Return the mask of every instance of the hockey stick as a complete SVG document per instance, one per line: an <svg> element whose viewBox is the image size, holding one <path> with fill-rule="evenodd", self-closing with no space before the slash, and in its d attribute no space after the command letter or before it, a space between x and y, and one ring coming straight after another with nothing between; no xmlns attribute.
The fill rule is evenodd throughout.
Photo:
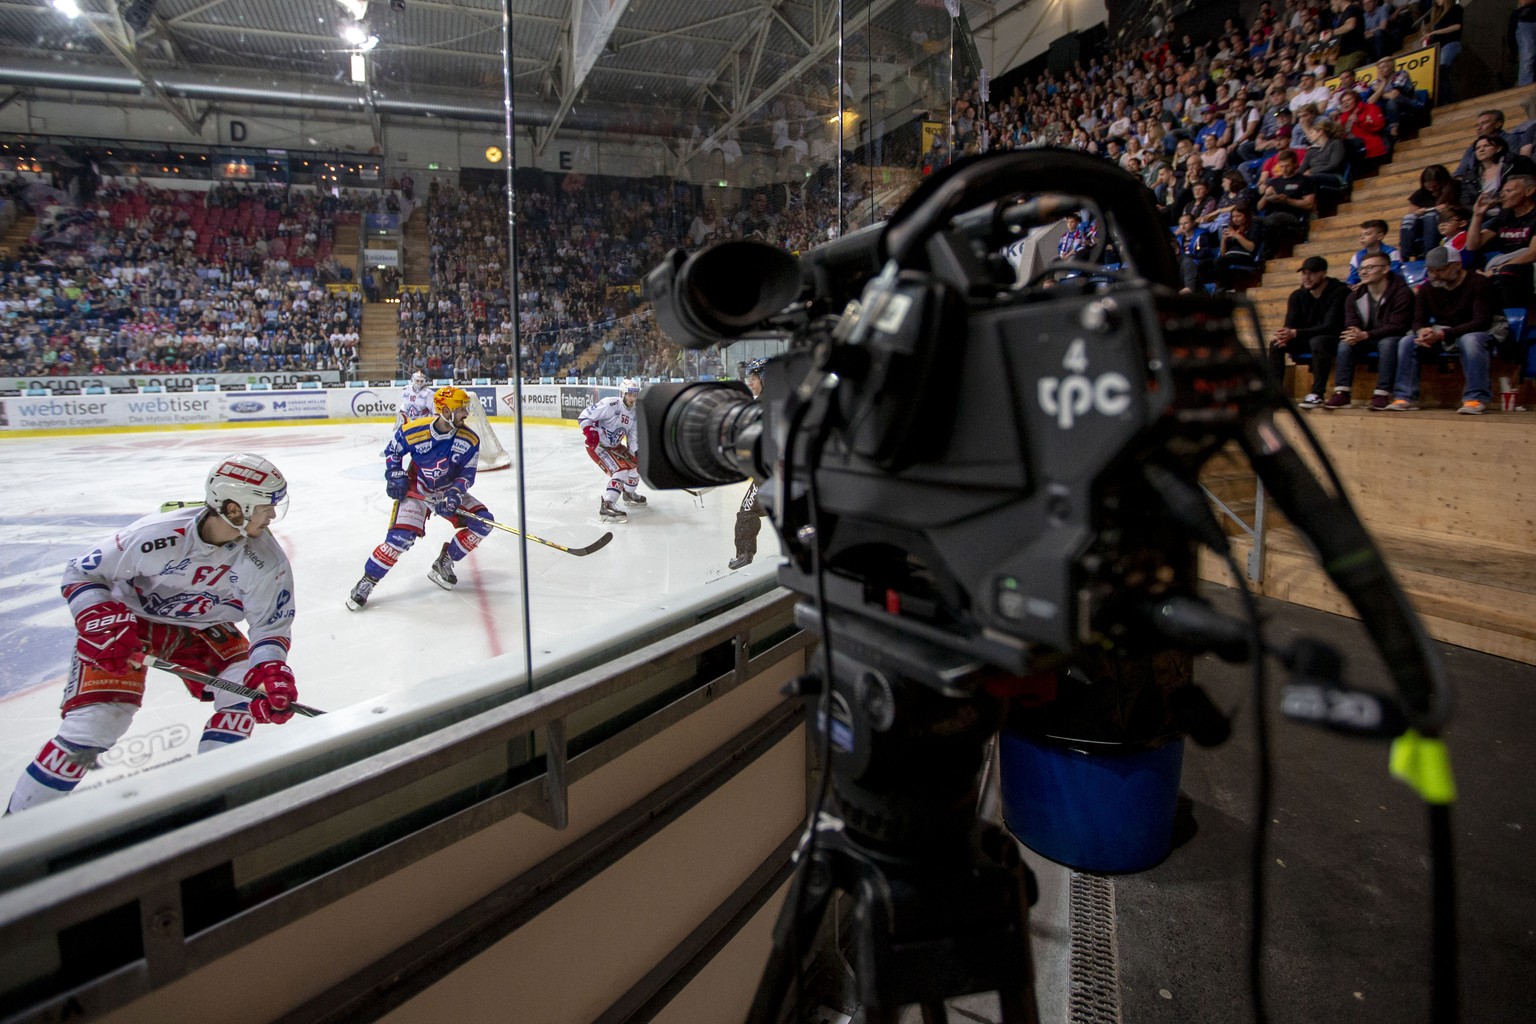
<svg viewBox="0 0 1536 1024"><path fill-rule="evenodd" d="M613 538L612 532L606 532L594 542L583 547L571 547L547 540L506 525L486 517L475 514L459 508L454 514L478 521L492 527L514 535L521 536L529 541L554 548L576 556L584 556L595 552L606 546Z"/></svg>
<svg viewBox="0 0 1536 1024"><path fill-rule="evenodd" d="M176 675L211 688L220 690L251 699L268 696L260 691L216 677L185 668L159 658L150 657L144 659L144 664ZM300 715L313 718L326 712L294 701L287 705Z"/></svg>

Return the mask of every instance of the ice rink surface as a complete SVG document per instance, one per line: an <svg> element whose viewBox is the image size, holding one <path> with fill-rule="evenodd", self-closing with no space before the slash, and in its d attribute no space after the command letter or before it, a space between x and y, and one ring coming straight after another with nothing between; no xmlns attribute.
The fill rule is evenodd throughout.
<svg viewBox="0 0 1536 1024"><path fill-rule="evenodd" d="M291 656L302 702L330 712L504 654L521 661L524 633L519 538L495 530L458 568L459 584L451 593L428 581L427 570L453 529L435 517L360 613L344 606L366 558L383 538L392 504L384 493L382 451L390 429L383 423L0 439L6 471L0 506L0 800L7 798L16 777L54 731L75 628L58 589L64 563L168 500L201 500L206 472L226 453L249 451L270 457L290 480L290 511L273 529L294 567L297 607ZM524 427L527 531L570 547L589 544L611 528L615 538L603 549L582 558L535 544L527 545L532 648L536 670L546 652L671 615L667 597L719 586L722 592L770 570L777 543L765 525L758 562L744 572L729 573L735 514L745 483L694 495L641 489L651 503L610 528L596 516L605 476L586 455L579 432L565 427L529 425ZM80 786L91 789L191 755L212 706L193 701L175 677L151 670L144 705L124 739ZM499 522L518 523L518 472L514 468L480 475L472 490ZM515 426L497 422L494 430L515 458ZM252 742L279 727L261 726Z"/></svg>

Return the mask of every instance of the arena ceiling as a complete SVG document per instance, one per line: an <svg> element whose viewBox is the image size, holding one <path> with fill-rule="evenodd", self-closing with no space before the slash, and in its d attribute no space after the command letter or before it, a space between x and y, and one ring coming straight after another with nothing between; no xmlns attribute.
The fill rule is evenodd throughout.
<svg viewBox="0 0 1536 1024"><path fill-rule="evenodd" d="M196 139L210 109L274 104L300 109L353 110L379 124L387 117L431 117L503 122L503 4L492 0L0 0L0 107L30 95L134 95L167 108ZM713 134L722 134L804 80L835 75L840 18L850 31L863 23L908 36L946 24L945 0L858 0L842 12L836 0L533 0L511 0L510 48L518 123L529 127L540 147L559 130L634 122L637 112L662 135L702 110ZM1000 8L1022 7L1028 0L990 4L969 0L963 5L972 19L997 20ZM353 55L365 51L341 35L359 29L365 40L366 82L352 81Z"/></svg>

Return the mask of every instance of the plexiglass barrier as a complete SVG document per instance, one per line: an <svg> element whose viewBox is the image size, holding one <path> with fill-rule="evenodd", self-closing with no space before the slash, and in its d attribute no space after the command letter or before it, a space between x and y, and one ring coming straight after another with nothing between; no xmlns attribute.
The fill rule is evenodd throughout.
<svg viewBox="0 0 1536 1024"><path fill-rule="evenodd" d="M663 336L641 290L643 276L671 250L751 237L798 253L885 217L931 172L974 143L975 52L964 23L943 5L722 2L331 2L315 7L268 1L113 6L85 0L7 11L0 23L4 84L20 90L0 108L7 231L0 355L0 440L14 486L0 500L5 625L0 626L0 787L31 778L25 810L0 822L0 871L21 878L52 858L104 851L145 827L244 801L433 730L771 591L778 548L770 526L743 567L736 525L746 485L658 493L588 448L584 422L623 425L625 381L732 378L775 345L761 341L686 353ZM291 665L299 701L325 714L253 725L228 698L200 702L168 672L151 667L143 684L100 684L95 712L60 726L78 628L58 589L73 558L70 586L114 595L157 619L195 629L228 618ZM232 451L262 454L286 476L289 514L269 528L290 568L285 601L211 616L217 602L242 602L281 567L242 563L240 587L218 590L219 544L190 544L209 473ZM458 513L445 517L431 485L453 445L413 449L416 476L399 502L387 488L387 446L421 444L428 426L402 427L452 385L484 414L482 456L504 449L503 468L484 457ZM132 542L138 582L109 577L102 553ZM196 663L214 671L238 660L218 651ZM167 508L164 525L132 525Z"/></svg>

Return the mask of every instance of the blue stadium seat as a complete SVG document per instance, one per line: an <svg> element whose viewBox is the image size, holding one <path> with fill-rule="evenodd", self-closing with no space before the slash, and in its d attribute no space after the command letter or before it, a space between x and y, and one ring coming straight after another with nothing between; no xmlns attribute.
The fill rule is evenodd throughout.
<svg viewBox="0 0 1536 1024"><path fill-rule="evenodd" d="M1410 287L1416 287L1426 279L1426 267L1424 259L1406 262L1401 264L1401 276Z"/></svg>

